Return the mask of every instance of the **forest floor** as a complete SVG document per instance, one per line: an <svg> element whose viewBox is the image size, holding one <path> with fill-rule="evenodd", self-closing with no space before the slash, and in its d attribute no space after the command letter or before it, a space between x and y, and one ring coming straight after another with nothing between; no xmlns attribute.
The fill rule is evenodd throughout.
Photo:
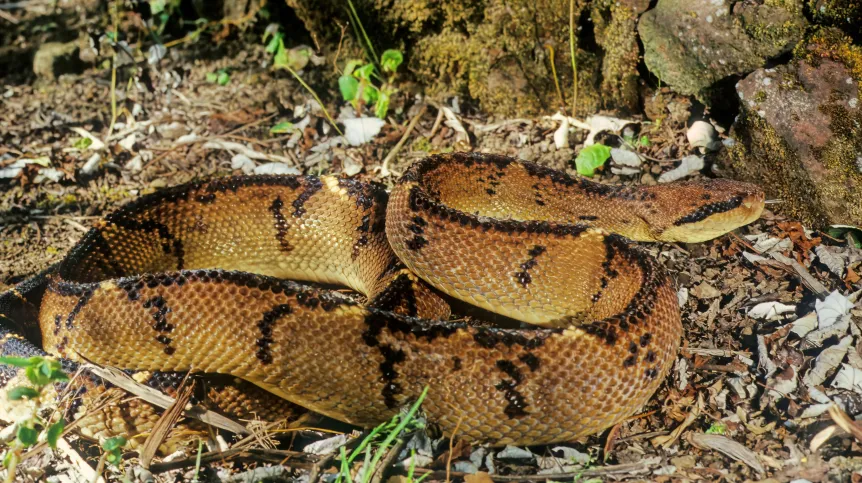
<svg viewBox="0 0 862 483"><path fill-rule="evenodd" d="M685 329L682 349L668 378L641 413L613 430L569 444L530 448L485 448L415 437L412 444L423 457L417 474L432 471L432 479L462 478L473 483L517 479L671 481L703 480L748 481L859 481L862 471L861 431L827 401L841 400L846 410L862 408L859 324L862 314L855 299L862 287L858 273L862 251L782 216L779 203L769 205L759 221L707 243L643 245L669 270L679 291ZM465 149L520 157L574 174L575 148L555 148L554 134L560 123L550 119L493 119L450 98L445 106L418 98L402 99L374 140L355 148L343 142L327 122L319 106L289 73L266 68L263 46L227 48L221 57L200 55L192 47L181 50L127 86L127 77L115 93L121 113L111 132L111 69L91 69L47 83L0 84L0 171L9 174L0 180L0 282L10 285L58 261L99 217L144 193L194 179L270 169L303 174L345 173L391 186L409 164L431 153ZM616 184L655 183L690 151L684 125L637 123L650 145L638 147L642 161L629 175L600 171L596 180ZM24 464L18 476L25 481L86 481L66 452L48 453L36 464ZM208 478L223 478L271 463L227 459L204 464ZM157 481L178 481L192 478L193 466L154 474ZM129 455L123 471L130 479L143 478L134 454ZM211 82L207 76L226 67L232 72L226 86ZM404 136L405 141L385 168L381 164ZM287 121L294 127L275 135L270 128ZM305 440L329 438L327 434L307 430ZM685 177L693 180L711 173L708 166ZM588 131L577 131L569 145L576 147ZM391 479L404 479L402 466L389 472ZM281 475L308 478L305 468ZM285 440L279 449L302 451ZM108 472L111 479L121 479L123 472ZM410 456L404 448L395 463ZM93 136L88 148L79 139ZM443 107L449 109L455 120L445 117ZM339 101L327 105L337 111Z"/></svg>

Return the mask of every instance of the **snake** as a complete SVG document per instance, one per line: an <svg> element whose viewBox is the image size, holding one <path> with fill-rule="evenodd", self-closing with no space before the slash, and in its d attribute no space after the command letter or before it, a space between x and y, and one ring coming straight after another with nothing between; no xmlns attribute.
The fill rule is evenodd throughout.
<svg viewBox="0 0 862 483"><path fill-rule="evenodd" d="M387 421L427 390L421 408L427 419L445 435L492 446L563 443L600 432L636 414L655 393L675 361L683 333L680 307L672 276L640 242L702 243L757 220L764 209L764 191L752 184L723 178L634 186L605 184L513 157L485 153L459 152L431 155L411 164L389 190L381 183L334 175L241 175L199 180L145 194L101 218L59 263L1 295L2 355L48 354L72 365L85 361L171 380L189 373L228 381L209 385L210 396L226 393L221 406L271 417L301 408L365 429ZM80 426L98 426L89 433L135 431L133 423L117 425L103 419L119 418L117 410ZM452 315L459 303L473 308L488 320ZM0 382L7 385L16 372L6 366Z"/></svg>

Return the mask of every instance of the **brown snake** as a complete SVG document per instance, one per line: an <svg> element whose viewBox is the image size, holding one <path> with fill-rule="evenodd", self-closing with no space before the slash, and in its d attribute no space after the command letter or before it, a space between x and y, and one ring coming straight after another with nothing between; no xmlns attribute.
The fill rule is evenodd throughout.
<svg viewBox="0 0 862 483"><path fill-rule="evenodd" d="M44 350L61 357L137 371L188 371L234 375L290 402L363 428L381 423L429 387L422 410L442 431L477 443L530 445L568 441L612 426L637 411L658 388L673 362L683 333L676 293L670 278L656 260L627 240L701 242L756 220L763 209L764 194L752 184L719 180L636 187L607 186L503 156L463 153L432 156L412 165L388 196L381 185L335 177L289 176L235 177L187 184L142 197L104 218L84 237L45 282L47 289L35 296ZM449 320L451 298L539 327L500 328ZM282 279L346 286L365 296L365 302ZM7 342L0 353L16 352Z"/></svg>

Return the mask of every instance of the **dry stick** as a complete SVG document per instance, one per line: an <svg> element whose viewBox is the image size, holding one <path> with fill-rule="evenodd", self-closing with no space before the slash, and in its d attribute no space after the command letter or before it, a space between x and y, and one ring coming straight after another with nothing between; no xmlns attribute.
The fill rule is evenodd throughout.
<svg viewBox="0 0 862 483"><path fill-rule="evenodd" d="M182 415L183 409L190 399L195 385L193 380L191 384L187 385L188 377L188 373L186 376L177 392L178 392L176 399L163 413L154 426L140 451L140 456L141 464L145 469L149 468L155 453L179 420Z"/></svg>
<svg viewBox="0 0 862 483"><path fill-rule="evenodd" d="M381 177L385 177L391 174L388 169L388 164L392 161L403 146L415 127L421 117L423 116L427 109L427 105L423 105L420 110L409 123L401 139L384 159L381 166L380 171Z"/></svg>
<svg viewBox="0 0 862 483"><path fill-rule="evenodd" d="M236 448L225 451L216 451L200 454L200 464L223 461L233 458L239 458L252 461L272 463L277 463L287 460L291 467L300 468L309 468L316 462L317 455L292 451L261 449ZM149 470L154 474L191 467L197 465L198 455L188 458L167 462L161 462L152 464Z"/></svg>
<svg viewBox="0 0 862 483"><path fill-rule="evenodd" d="M380 464L374 473L370 483L380 483L385 475L386 471L392 464L395 459L407 444L407 439L403 438L398 440L392 447L386 455L380 462Z"/></svg>
<svg viewBox="0 0 862 483"><path fill-rule="evenodd" d="M442 123L444 116L443 110L438 108L438 114L433 125L429 135L428 136L429 140L434 137L439 128Z"/></svg>
<svg viewBox="0 0 862 483"><path fill-rule="evenodd" d="M142 385L124 373L115 369L107 367L101 367L91 364L86 364L86 368L100 377L127 391L149 403L162 408L167 408L173 403L174 399L154 389ZM246 435L251 433L246 427L232 420L214 412L196 407L184 412L185 416L197 419L216 427L235 433Z"/></svg>
<svg viewBox="0 0 862 483"><path fill-rule="evenodd" d="M446 475L446 482L449 483L450 479L451 467L453 450L454 446L454 439L463 420L463 415L461 415L454 429L449 441L449 453L447 458Z"/></svg>

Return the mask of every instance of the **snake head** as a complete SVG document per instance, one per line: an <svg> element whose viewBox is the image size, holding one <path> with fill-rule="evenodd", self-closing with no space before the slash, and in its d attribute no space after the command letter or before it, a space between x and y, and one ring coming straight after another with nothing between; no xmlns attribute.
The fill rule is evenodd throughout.
<svg viewBox="0 0 862 483"><path fill-rule="evenodd" d="M765 195L762 189L754 184L724 179L685 182L643 187L647 200L638 210L640 215L649 225L654 238L658 241L696 243L714 239L739 227L749 224L759 218L765 206Z"/></svg>

